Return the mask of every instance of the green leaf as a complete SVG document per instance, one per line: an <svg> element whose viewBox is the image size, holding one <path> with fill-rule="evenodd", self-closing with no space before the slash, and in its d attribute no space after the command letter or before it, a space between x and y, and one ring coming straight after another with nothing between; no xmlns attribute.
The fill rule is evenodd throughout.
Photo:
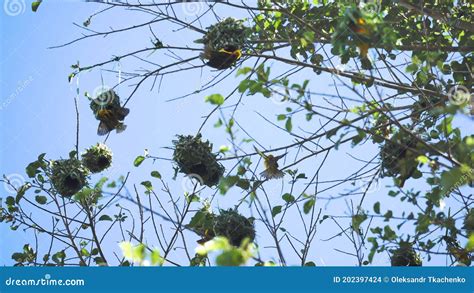
<svg viewBox="0 0 474 293"><path fill-rule="evenodd" d="M110 216L106 215L102 215L99 219L98 221L113 221L113 220Z"/></svg>
<svg viewBox="0 0 474 293"><path fill-rule="evenodd" d="M247 74L253 70L252 67L241 67L243 68L239 68L237 71L236 77L237 76L241 75L245 75Z"/></svg>
<svg viewBox="0 0 474 293"><path fill-rule="evenodd" d="M245 259L240 250L236 249L232 249L232 250L222 252L221 254L216 257L216 264L219 266L239 266L244 264L245 263Z"/></svg>
<svg viewBox="0 0 474 293"><path fill-rule="evenodd" d="M375 213L378 214L380 214L380 202L377 202L375 203L373 208Z"/></svg>
<svg viewBox="0 0 474 293"><path fill-rule="evenodd" d="M288 132L291 132L292 130L292 119L293 118L289 117L286 122L285 127Z"/></svg>
<svg viewBox="0 0 474 293"><path fill-rule="evenodd" d="M308 214L311 210L315 204L315 200L316 199L312 198L308 200L304 203L303 210L305 214Z"/></svg>
<svg viewBox="0 0 474 293"><path fill-rule="evenodd" d="M272 212L272 217L274 217L280 213L281 213L282 209L282 206L278 205L278 206L273 207Z"/></svg>
<svg viewBox="0 0 474 293"><path fill-rule="evenodd" d="M305 266L309 266L314 267L317 265L312 261L308 261L310 262L307 262L303 265Z"/></svg>
<svg viewBox="0 0 474 293"><path fill-rule="evenodd" d="M140 183L142 184L140 185L144 185L142 186L146 187L147 190L151 191L153 189L152 184L150 181L144 181Z"/></svg>
<svg viewBox="0 0 474 293"><path fill-rule="evenodd" d="M19 187L18 190L15 201L16 201L17 205L23 197L26 191L31 188L31 185L28 183L26 183Z"/></svg>
<svg viewBox="0 0 474 293"><path fill-rule="evenodd" d="M11 206L15 205L15 198L11 197L13 196L8 196L5 201L6 204Z"/></svg>
<svg viewBox="0 0 474 293"><path fill-rule="evenodd" d="M161 256L159 251L157 249L153 249L151 253L150 254L150 260L152 265L162 265L164 261L164 260Z"/></svg>
<svg viewBox="0 0 474 293"><path fill-rule="evenodd" d="M284 114L280 114L277 116L277 120L280 121L285 120L286 119L286 115Z"/></svg>
<svg viewBox="0 0 474 293"><path fill-rule="evenodd" d="M236 186L237 186L244 190L248 190L250 188L250 184L249 180L243 179L239 179L237 183L236 182Z"/></svg>
<svg viewBox="0 0 474 293"><path fill-rule="evenodd" d="M45 196L35 196L35 200L38 204L43 205L47 203L47 197Z"/></svg>
<svg viewBox="0 0 474 293"><path fill-rule="evenodd" d="M143 156L138 156L134 161L134 166L137 167L141 165L145 159L145 157Z"/></svg>
<svg viewBox="0 0 474 293"><path fill-rule="evenodd" d="M429 158L423 155L421 155L417 157L416 160L420 163L425 164L429 162Z"/></svg>
<svg viewBox="0 0 474 293"><path fill-rule="evenodd" d="M285 193L282 197L282 198L285 202L290 203L295 201L295 197L288 193Z"/></svg>
<svg viewBox="0 0 474 293"><path fill-rule="evenodd" d="M157 171L152 171L151 174L152 177L160 179L162 178L160 173Z"/></svg>
<svg viewBox="0 0 474 293"><path fill-rule="evenodd" d="M209 102L214 105L219 105L219 106L223 104L224 102L224 97L220 94L213 94L211 95L206 97L205 100L207 102Z"/></svg>
<svg viewBox="0 0 474 293"><path fill-rule="evenodd" d="M39 7L42 2L42 0L40 0L32 2L31 8L32 6L32 11L35 12L37 11Z"/></svg>
<svg viewBox="0 0 474 293"><path fill-rule="evenodd" d="M355 231L359 230L361 224L367 219L367 215L363 213L361 214L357 214L352 217L352 226Z"/></svg>
<svg viewBox="0 0 474 293"><path fill-rule="evenodd" d="M474 251L474 233L470 235L468 241L466 245L466 250L470 251Z"/></svg>
<svg viewBox="0 0 474 293"><path fill-rule="evenodd" d="M86 248L82 248L81 251L81 255L86 256L86 257L90 256L90 254Z"/></svg>
<svg viewBox="0 0 474 293"><path fill-rule="evenodd" d="M75 77L75 73L72 73L68 75L68 82L72 82L70 81Z"/></svg>

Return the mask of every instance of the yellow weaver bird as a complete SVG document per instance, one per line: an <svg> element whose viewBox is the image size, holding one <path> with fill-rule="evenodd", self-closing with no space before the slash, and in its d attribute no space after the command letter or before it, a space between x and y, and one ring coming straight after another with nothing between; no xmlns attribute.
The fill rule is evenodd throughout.
<svg viewBox="0 0 474 293"><path fill-rule="evenodd" d="M363 18L358 18L356 19L351 21L349 25L349 27L355 34L357 39L356 42L360 52L360 56L363 58L366 58L370 47L369 43L370 41L371 32L366 22Z"/></svg>
<svg viewBox="0 0 474 293"><path fill-rule="evenodd" d="M100 121L97 132L98 135L105 135L115 129L117 133L123 132L126 128L126 125L122 122L129 113L129 109L118 106L117 105L109 104L104 109L100 109L97 113L97 119Z"/></svg>
<svg viewBox="0 0 474 293"><path fill-rule="evenodd" d="M264 162L265 170L259 174L268 180L273 179L279 179L284 177L284 172L279 169L278 160L279 160L284 157L287 153L280 155L281 156L266 155L260 151L255 147L254 146L255 151L264 159Z"/></svg>
<svg viewBox="0 0 474 293"><path fill-rule="evenodd" d="M208 46L205 47L204 52L201 57L208 60L207 65L216 69L221 70L229 68L238 60L241 58L242 54L241 50L236 46L232 45L228 45L216 51L212 49Z"/></svg>

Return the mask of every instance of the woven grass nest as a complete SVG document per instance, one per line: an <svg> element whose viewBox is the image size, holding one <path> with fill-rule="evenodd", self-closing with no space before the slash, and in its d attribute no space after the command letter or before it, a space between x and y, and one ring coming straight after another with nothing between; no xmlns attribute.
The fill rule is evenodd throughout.
<svg viewBox="0 0 474 293"><path fill-rule="evenodd" d="M180 172L189 175L197 175L202 179L201 183L210 187L211 187L217 184L224 173L225 169L216 159L216 155L212 151L212 144L208 141L202 141L200 133L196 136L185 136L179 135L177 140L173 140L174 148L173 160L176 162Z"/></svg>
<svg viewBox="0 0 474 293"><path fill-rule="evenodd" d="M401 242L398 248L392 251L391 262L391 266L422 266L422 261L419 254L414 250L412 244L407 242Z"/></svg>
<svg viewBox="0 0 474 293"><path fill-rule="evenodd" d="M89 170L82 165L81 161L72 157L68 159L62 159L52 162L50 179L53 186L60 195L67 197L71 197L87 185L87 178Z"/></svg>
<svg viewBox="0 0 474 293"><path fill-rule="evenodd" d="M252 218L247 218L233 209L225 210L220 210L218 215L217 215L205 208L197 212L190 222L187 227L203 238L197 242L202 244L217 236L226 237L232 245L239 247L244 239L248 239L252 242L255 238L256 234Z"/></svg>
<svg viewBox="0 0 474 293"><path fill-rule="evenodd" d="M99 143L91 147L85 151L82 155L82 161L83 165L87 168L93 173L98 173L103 171L111 166L112 162L112 152L105 144Z"/></svg>
<svg viewBox="0 0 474 293"><path fill-rule="evenodd" d="M224 19L217 23L208 27L206 33L202 39L196 41L196 42L205 44L209 49L216 50L229 46L234 46L238 48L243 48L248 38L248 28L243 24L243 20L238 20L230 17Z"/></svg>
<svg viewBox="0 0 474 293"><path fill-rule="evenodd" d="M391 141L386 141L382 148L380 153L382 161L382 166L384 170L383 175L392 177L401 174L402 171L398 161L405 158L412 152L408 148L415 148L416 144L416 140L413 138L407 135L402 136L400 133L396 133L391 139Z"/></svg>
<svg viewBox="0 0 474 293"><path fill-rule="evenodd" d="M220 210L220 214L215 218L214 223L214 231L215 235L220 236L225 236L233 246L240 246L243 240L247 238L252 242L255 238L255 230L254 226L253 221L241 215L236 211L232 209L227 210Z"/></svg>

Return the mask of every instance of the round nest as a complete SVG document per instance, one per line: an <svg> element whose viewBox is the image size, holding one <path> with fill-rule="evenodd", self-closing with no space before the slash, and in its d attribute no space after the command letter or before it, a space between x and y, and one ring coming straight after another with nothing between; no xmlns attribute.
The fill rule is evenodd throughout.
<svg viewBox="0 0 474 293"><path fill-rule="evenodd" d="M120 108L120 97L111 89L106 91L105 91L100 94L92 99L91 98L90 107L91 109L96 116L97 119L99 119L97 116L99 110L103 109L110 105L111 106L119 106Z"/></svg>
<svg viewBox="0 0 474 293"><path fill-rule="evenodd" d="M106 169L110 167L112 162L112 152L105 144L99 143L96 145L91 147L85 151L82 155L82 161L83 165L89 169L92 173L96 173L101 172Z"/></svg>
<svg viewBox="0 0 474 293"><path fill-rule="evenodd" d="M468 237L472 234L474 234L474 208L471 208L467 214L466 215L464 221L464 228Z"/></svg>
<svg viewBox="0 0 474 293"><path fill-rule="evenodd" d="M380 156L381 154L382 166L384 171L382 175L391 177L399 175L402 171L399 162L411 154L408 148L414 148L416 145L416 140L411 137L407 135L403 135L399 132L394 134L390 141L386 141L381 149Z"/></svg>
<svg viewBox="0 0 474 293"><path fill-rule="evenodd" d="M392 251L391 262L391 266L422 266L422 261L419 254L415 252L412 246L412 244L404 242L401 242L398 248Z"/></svg>
<svg viewBox="0 0 474 293"><path fill-rule="evenodd" d="M248 28L243 25L243 20L237 20L233 18L226 18L219 23L209 26L207 29L207 31L203 38L198 41L203 43L211 49L214 50L218 50L227 46L235 46L238 48L242 48L247 40L248 34Z"/></svg>
<svg viewBox="0 0 474 293"><path fill-rule="evenodd" d="M66 197L70 197L79 191L87 184L87 180L88 170L82 165L81 161L74 158L68 159L63 159L52 162L51 173L50 179L52 184L56 190L59 194Z"/></svg>
<svg viewBox="0 0 474 293"><path fill-rule="evenodd" d="M192 218L190 223L185 227L193 231L202 238L197 242L202 244L210 240L215 237L214 228L213 228L216 215L206 207L196 212L196 213Z"/></svg>
<svg viewBox="0 0 474 293"><path fill-rule="evenodd" d="M241 215L236 211L232 209L227 210L221 210L219 215L215 217L214 222L214 234L217 236L223 236L227 238L232 245L236 246L240 246L243 240L247 238L252 242L255 238L255 230L254 226L253 221Z"/></svg>
<svg viewBox="0 0 474 293"><path fill-rule="evenodd" d="M173 156L173 160L177 163L180 172L189 175L198 175L202 179L201 183L211 187L217 184L224 173L225 169L216 159L216 155L212 153L212 144L208 141L202 141L200 133L196 137L190 136L178 136L178 140L174 140L173 143L175 147Z"/></svg>

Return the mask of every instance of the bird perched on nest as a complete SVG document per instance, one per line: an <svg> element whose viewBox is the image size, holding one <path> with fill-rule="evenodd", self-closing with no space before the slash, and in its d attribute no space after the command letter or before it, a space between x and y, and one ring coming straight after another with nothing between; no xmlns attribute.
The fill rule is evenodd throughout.
<svg viewBox="0 0 474 293"><path fill-rule="evenodd" d="M207 60L206 65L221 70L229 68L235 64L235 62L241 58L242 54L241 50L237 46L233 45L227 45L217 51L213 49L209 46L205 46L204 51L200 57Z"/></svg>
<svg viewBox="0 0 474 293"><path fill-rule="evenodd" d="M254 146L255 151L264 159L264 162L265 170L259 174L268 180L273 179L279 179L284 177L284 172L279 169L278 160L279 160L284 157L287 153L280 155L281 156L266 155L260 151L255 147Z"/></svg>

